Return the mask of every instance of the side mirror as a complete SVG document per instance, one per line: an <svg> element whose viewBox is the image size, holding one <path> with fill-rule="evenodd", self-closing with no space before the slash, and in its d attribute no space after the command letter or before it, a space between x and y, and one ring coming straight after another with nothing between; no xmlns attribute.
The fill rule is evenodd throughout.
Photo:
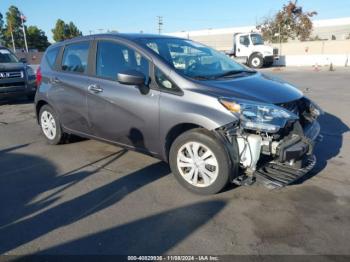
<svg viewBox="0 0 350 262"><path fill-rule="evenodd" d="M22 63L26 64L27 63L27 59L25 58L21 58L18 60Z"/></svg>
<svg viewBox="0 0 350 262"><path fill-rule="evenodd" d="M145 83L146 78L144 74L136 70L126 70L117 74L117 81L122 84L129 85L134 85L138 87L141 93L141 94L145 95L148 94L150 89L149 88Z"/></svg>
<svg viewBox="0 0 350 262"><path fill-rule="evenodd" d="M117 81L122 84L129 85L135 85L139 86L143 85L145 81L145 77L144 74L138 71L134 70L126 70L117 74Z"/></svg>

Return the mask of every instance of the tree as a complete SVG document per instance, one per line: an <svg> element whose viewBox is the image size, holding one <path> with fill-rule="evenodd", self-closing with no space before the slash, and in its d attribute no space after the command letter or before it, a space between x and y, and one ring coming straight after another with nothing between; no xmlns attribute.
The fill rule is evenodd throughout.
<svg viewBox="0 0 350 262"><path fill-rule="evenodd" d="M54 29L52 29L53 37L53 39L57 42L65 40L65 34L66 36L65 29L65 22L63 20L59 19L57 21Z"/></svg>
<svg viewBox="0 0 350 262"><path fill-rule="evenodd" d="M286 42L290 39L298 39L302 41L309 39L312 31L313 25L311 19L314 16L318 13L314 11L310 12L304 12L301 6L297 6L297 1L294 2L290 1L289 3L283 6L282 10L278 11L272 18L265 18L263 22L256 27L262 32L264 39L275 43L280 41L282 42Z"/></svg>
<svg viewBox="0 0 350 262"><path fill-rule="evenodd" d="M48 39L44 32L45 31L40 30L37 26L29 26L27 29L27 37L28 47L30 48L37 49L40 51L45 51L46 49L50 44L48 41Z"/></svg>
<svg viewBox="0 0 350 262"><path fill-rule="evenodd" d="M82 32L80 31L79 30L73 22L70 22L67 26L66 24L67 30L67 36L69 39L72 38L80 36L82 36Z"/></svg>
<svg viewBox="0 0 350 262"><path fill-rule="evenodd" d="M73 22L71 22L68 24L66 24L63 20L59 19L57 21L54 29L52 29L53 35L53 39L57 42L83 35L82 34L80 30L77 28Z"/></svg>
<svg viewBox="0 0 350 262"><path fill-rule="evenodd" d="M4 45L6 44L4 32L5 28L4 27L4 22L2 13L0 11L0 45Z"/></svg>
<svg viewBox="0 0 350 262"><path fill-rule="evenodd" d="M10 6L7 13L6 14L6 22L5 39L7 39L7 46L12 46L11 31L13 34L14 40L16 48L20 47L24 47L24 40L22 28L21 14L19 10L16 6Z"/></svg>
<svg viewBox="0 0 350 262"><path fill-rule="evenodd" d="M3 16L0 12L0 44L12 48L12 41L11 32L12 32L15 43L16 48L24 48L24 41L23 30L22 26L21 13L16 6L10 6L6 15L6 25L3 20ZM25 27L27 34L27 40L29 48L37 49L43 52L50 44L44 32L36 26L29 26L28 29L25 25ZM25 17L23 21L25 23Z"/></svg>

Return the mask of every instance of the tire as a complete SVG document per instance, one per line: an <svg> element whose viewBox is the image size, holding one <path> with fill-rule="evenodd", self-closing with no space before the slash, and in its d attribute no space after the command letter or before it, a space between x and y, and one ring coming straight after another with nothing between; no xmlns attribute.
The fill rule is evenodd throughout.
<svg viewBox="0 0 350 262"><path fill-rule="evenodd" d="M180 135L173 143L170 150L169 158L169 162L171 170L178 182L190 191L197 194L206 195L216 194L222 190L229 182L231 171L231 160L225 149L225 145L211 133L209 131L202 129L192 129ZM194 156L192 159L192 163L190 163L191 155ZM211 176L206 175L209 170ZM193 150L190 152L188 151L188 147ZM208 157L208 156L211 152L213 154ZM197 161L193 161L197 157Z"/></svg>
<svg viewBox="0 0 350 262"><path fill-rule="evenodd" d="M257 54L253 54L249 59L248 63L249 67L257 69L262 67L264 64L263 57L261 55Z"/></svg>
<svg viewBox="0 0 350 262"><path fill-rule="evenodd" d="M44 135L48 143L52 145L56 145L64 143L65 140L67 136L67 134L62 131L59 120L55 112L52 107L48 105L45 105L41 107L39 114L39 121L42 132Z"/></svg>

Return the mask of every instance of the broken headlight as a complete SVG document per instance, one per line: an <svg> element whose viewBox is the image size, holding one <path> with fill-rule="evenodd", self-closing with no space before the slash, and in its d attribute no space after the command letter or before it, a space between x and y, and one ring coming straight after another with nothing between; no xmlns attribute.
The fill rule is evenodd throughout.
<svg viewBox="0 0 350 262"><path fill-rule="evenodd" d="M248 101L234 101L226 99L220 99L221 104L227 109L233 113L238 114L241 121L241 126L245 129L271 133L275 133L285 126L288 121L293 120L297 120L298 116L291 112L278 106L272 105L270 104L256 103Z"/></svg>

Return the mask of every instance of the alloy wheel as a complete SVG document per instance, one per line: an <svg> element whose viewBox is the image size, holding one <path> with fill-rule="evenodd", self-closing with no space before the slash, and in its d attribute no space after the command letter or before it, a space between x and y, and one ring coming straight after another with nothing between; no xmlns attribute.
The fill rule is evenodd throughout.
<svg viewBox="0 0 350 262"><path fill-rule="evenodd" d="M52 140L55 138L57 131L55 119L51 113L47 111L43 111L41 115L41 124L42 130L45 135L48 139Z"/></svg>

